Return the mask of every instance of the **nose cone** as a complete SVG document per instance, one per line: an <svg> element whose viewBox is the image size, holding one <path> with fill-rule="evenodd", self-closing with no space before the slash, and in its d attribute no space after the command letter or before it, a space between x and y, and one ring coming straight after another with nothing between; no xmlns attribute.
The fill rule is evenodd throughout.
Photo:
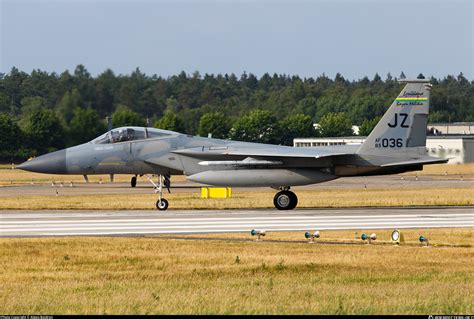
<svg viewBox="0 0 474 319"><path fill-rule="evenodd" d="M40 173L59 174L67 174L66 163L66 150L61 150L55 152L43 155L25 162L18 166L19 169Z"/></svg>

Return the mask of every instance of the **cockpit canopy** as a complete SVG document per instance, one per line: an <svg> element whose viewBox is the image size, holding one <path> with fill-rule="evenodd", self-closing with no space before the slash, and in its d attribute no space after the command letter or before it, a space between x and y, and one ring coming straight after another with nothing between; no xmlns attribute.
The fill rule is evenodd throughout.
<svg viewBox="0 0 474 319"><path fill-rule="evenodd" d="M116 143L130 141L140 140L152 138L166 137L172 136L171 132L166 131L158 129L145 127L121 127L112 130L96 138L92 142L96 144L103 144Z"/></svg>

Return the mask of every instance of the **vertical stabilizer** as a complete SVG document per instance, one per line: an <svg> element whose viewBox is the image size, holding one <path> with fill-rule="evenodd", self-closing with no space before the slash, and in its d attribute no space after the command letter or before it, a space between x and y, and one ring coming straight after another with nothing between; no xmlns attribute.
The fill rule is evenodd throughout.
<svg viewBox="0 0 474 319"><path fill-rule="evenodd" d="M428 80L419 79L415 80L401 80L400 83L406 83L405 87L394 101L362 145L357 152L358 154L377 155L384 155L388 153L395 156L400 157L404 154L415 154L422 155L426 154L426 142L427 120L429 109L430 94L431 86Z"/></svg>

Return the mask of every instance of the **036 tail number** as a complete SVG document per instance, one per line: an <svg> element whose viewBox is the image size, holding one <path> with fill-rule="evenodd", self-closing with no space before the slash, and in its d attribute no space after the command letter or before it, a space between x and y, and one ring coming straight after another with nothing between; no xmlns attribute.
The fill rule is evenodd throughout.
<svg viewBox="0 0 474 319"><path fill-rule="evenodd" d="M403 147L403 139L401 138L377 138L375 142L375 147L378 148L393 148L397 147L398 148Z"/></svg>

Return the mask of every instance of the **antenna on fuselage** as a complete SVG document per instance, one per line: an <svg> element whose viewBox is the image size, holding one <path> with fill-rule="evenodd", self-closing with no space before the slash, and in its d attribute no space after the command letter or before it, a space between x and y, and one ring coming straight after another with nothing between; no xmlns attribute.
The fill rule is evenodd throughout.
<svg viewBox="0 0 474 319"><path fill-rule="evenodd" d="M106 116L106 120L108 129L108 131L112 130L113 126L112 128L112 118L110 116Z"/></svg>
<svg viewBox="0 0 474 319"><path fill-rule="evenodd" d="M149 136L147 128L150 126L150 122L149 117L146 118L145 131L145 138L148 138Z"/></svg>

